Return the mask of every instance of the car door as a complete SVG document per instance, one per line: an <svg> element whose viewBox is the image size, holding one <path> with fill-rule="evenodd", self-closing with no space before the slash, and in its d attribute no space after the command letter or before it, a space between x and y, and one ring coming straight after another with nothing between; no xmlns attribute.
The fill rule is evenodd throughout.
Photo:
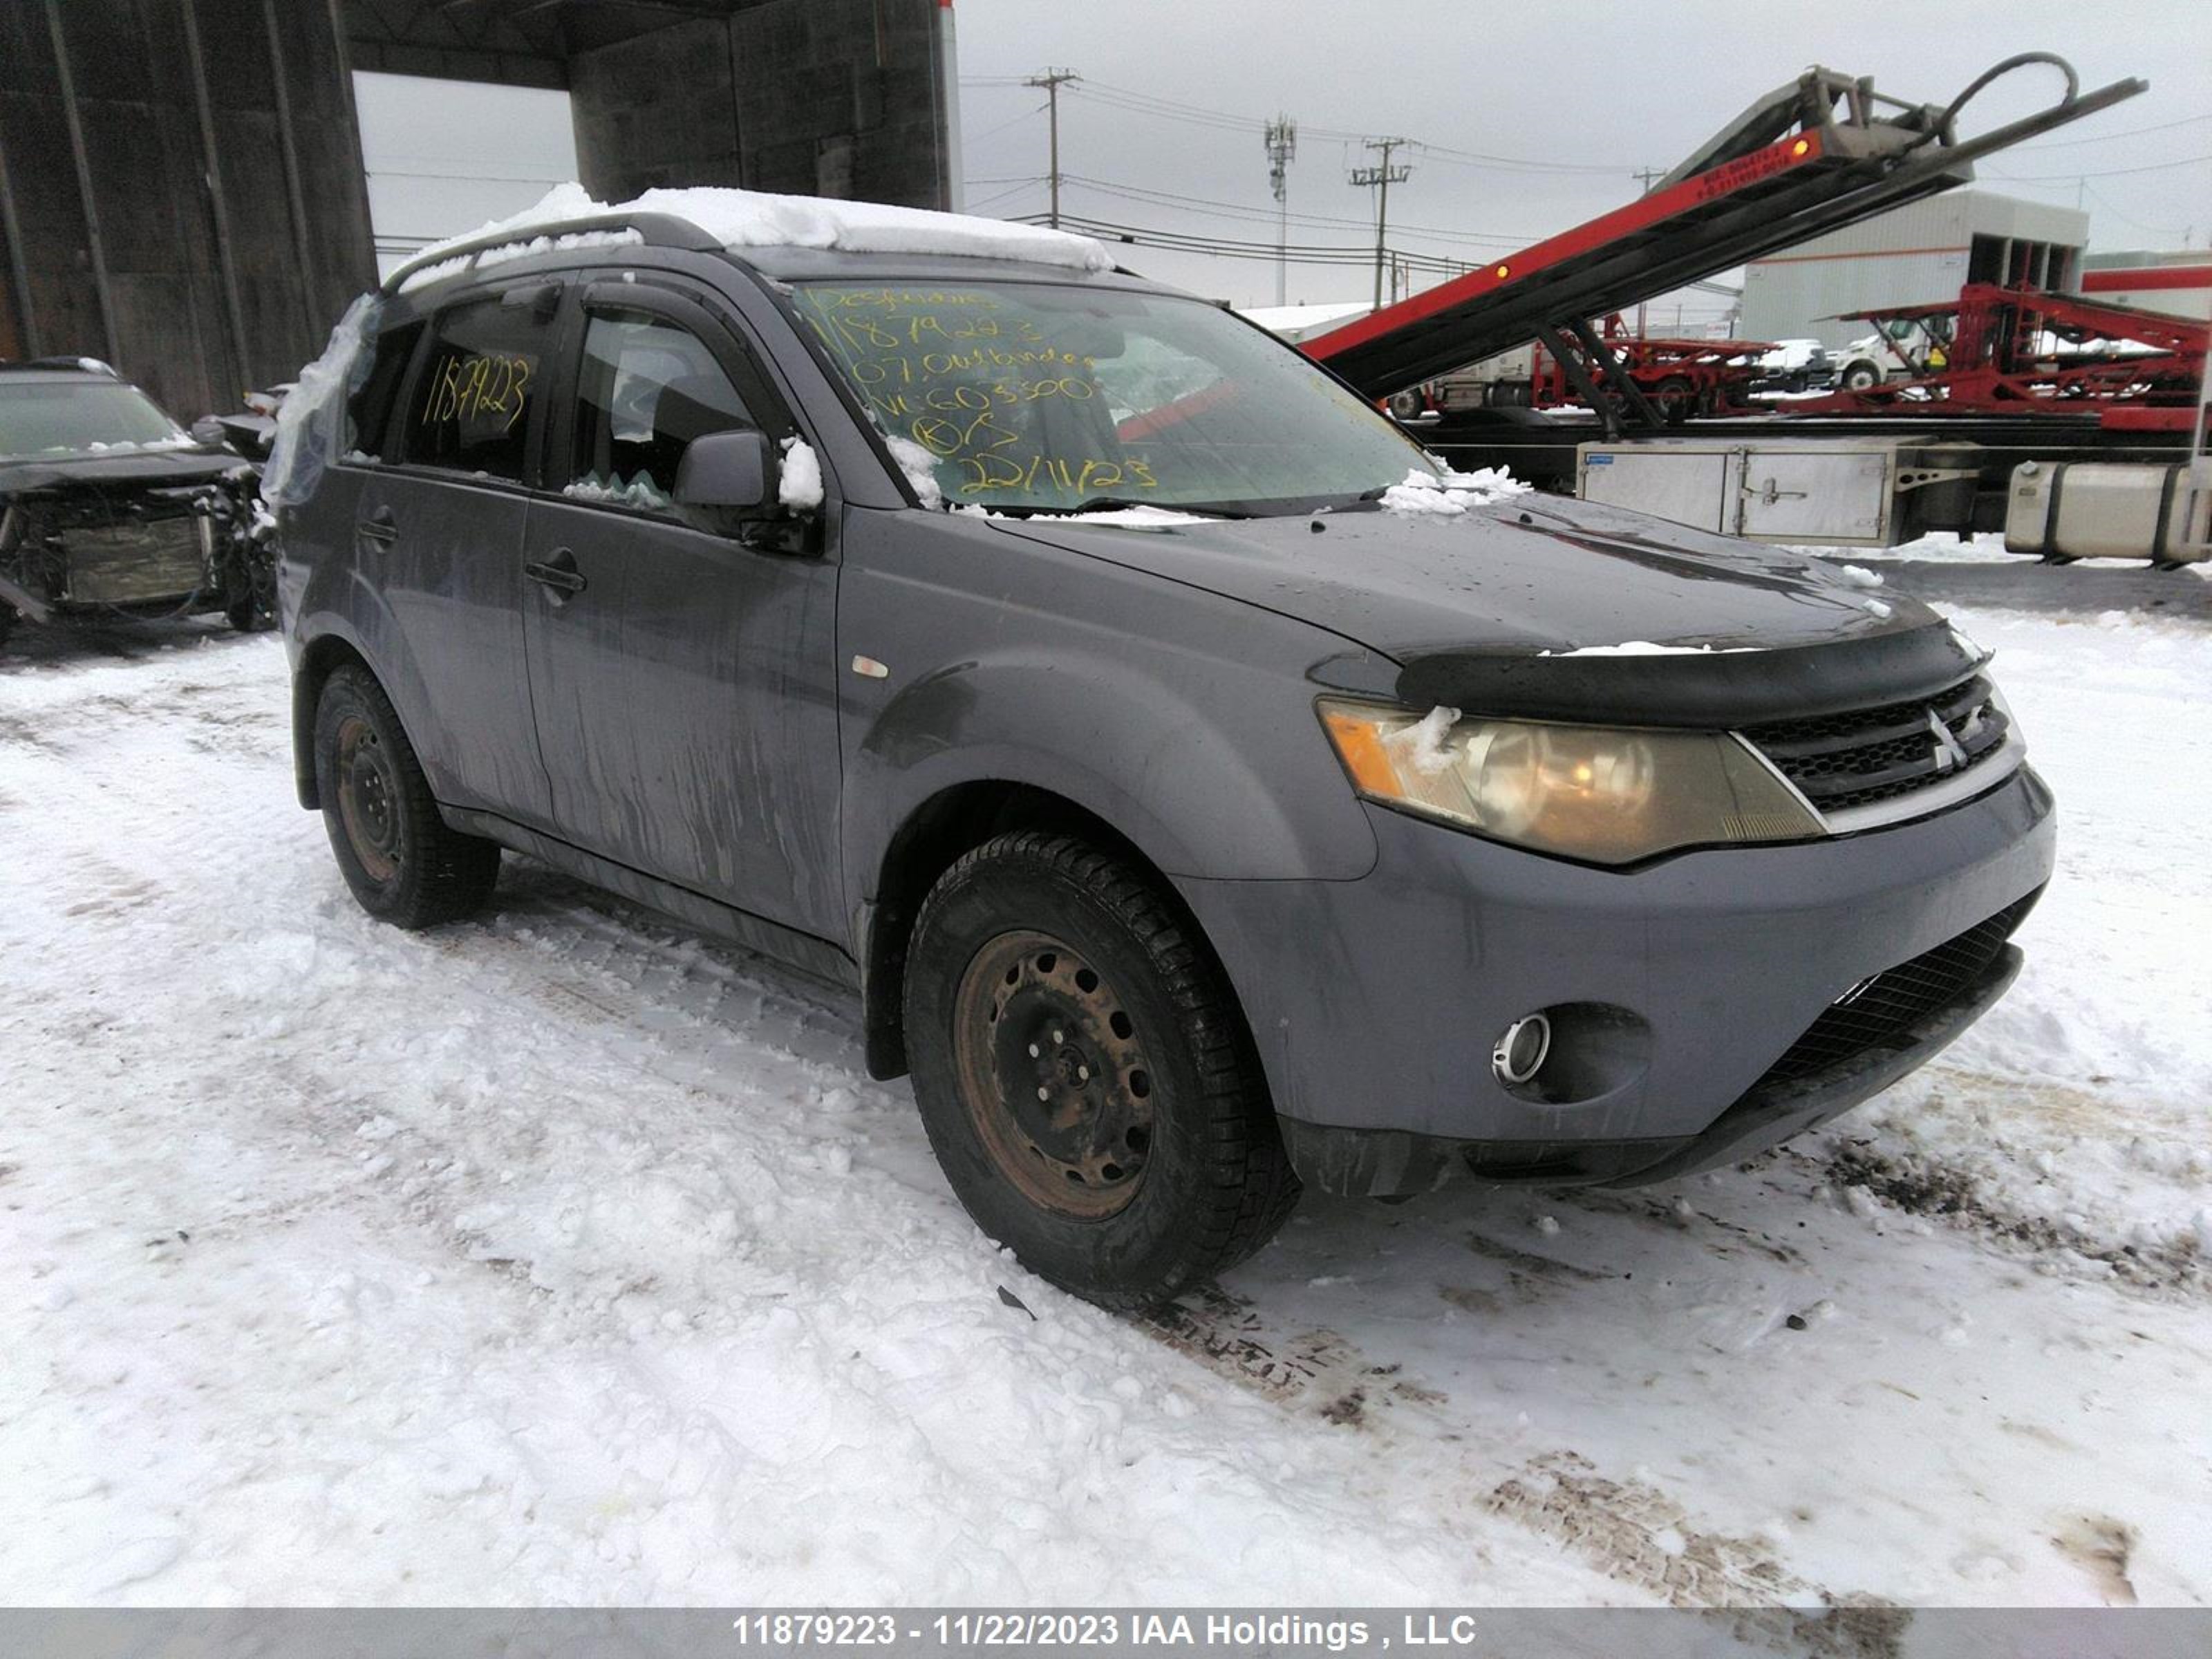
<svg viewBox="0 0 2212 1659"><path fill-rule="evenodd" d="M544 283L476 294L441 310L402 395L396 463L368 470L353 507L354 556L361 580L382 602L381 626L365 639L438 799L542 824L550 797L538 746L526 667L521 550L537 446L545 422L544 386L551 364L553 310L560 292Z"/></svg>
<svg viewBox="0 0 2212 1659"><path fill-rule="evenodd" d="M629 281L592 284L578 300L564 358L568 369L544 489L532 502L525 533L525 623L538 740L550 781L555 833L590 852L801 931L834 938L843 927L836 833L839 779L833 661L836 568L828 510L770 538L790 552L747 545L732 527L705 528L678 515L671 498L685 447L703 434L753 426L784 440L798 432L734 321L705 296Z"/></svg>

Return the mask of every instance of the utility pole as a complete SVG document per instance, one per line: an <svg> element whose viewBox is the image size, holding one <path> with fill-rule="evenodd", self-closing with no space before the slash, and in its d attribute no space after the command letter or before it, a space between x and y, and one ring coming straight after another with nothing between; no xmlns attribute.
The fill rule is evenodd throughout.
<svg viewBox="0 0 2212 1659"><path fill-rule="evenodd" d="M1025 78L1024 85L1044 88L1048 94L1049 113L1049 224L1055 228L1059 228L1060 173L1059 157L1057 113L1057 97L1059 88L1064 83L1077 82L1081 78L1075 72L1062 69L1048 69L1043 75Z"/></svg>
<svg viewBox="0 0 2212 1659"><path fill-rule="evenodd" d="M1364 149L1381 154L1379 165L1353 168L1349 181L1355 186L1378 189L1377 236L1376 247L1374 304L1378 311L1383 304L1383 288L1386 258L1387 204L1389 186L1395 182L1402 182L1410 177L1410 165L1391 166L1391 153L1410 142L1401 137L1365 141Z"/></svg>
<svg viewBox="0 0 2212 1659"><path fill-rule="evenodd" d="M1287 166L1295 155L1297 129L1295 122L1285 115L1280 114L1266 127L1264 146L1270 162L1270 185L1279 211L1279 231L1277 257L1277 307L1286 305L1287 190Z"/></svg>
<svg viewBox="0 0 2212 1659"><path fill-rule="evenodd" d="M1634 175L1642 185L1644 194L1649 195L1655 182L1666 175L1661 169L1645 168L1638 171ZM1647 302L1639 301L1637 313L1636 333L1639 340L1648 337L1647 321Z"/></svg>

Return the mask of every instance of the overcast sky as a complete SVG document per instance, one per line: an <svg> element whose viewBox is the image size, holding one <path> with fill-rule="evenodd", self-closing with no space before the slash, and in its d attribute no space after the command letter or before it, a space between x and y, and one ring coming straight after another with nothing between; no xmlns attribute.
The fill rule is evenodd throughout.
<svg viewBox="0 0 2212 1659"><path fill-rule="evenodd" d="M2093 249L2204 247L2212 234L2212 6L2160 0L957 0L969 209L1006 216L1044 210L1047 132L1042 92L1010 82L1057 66L1085 77L1060 95L1064 212L1124 225L1272 244L1275 229L1259 122L1282 112L1301 128L1288 179L1292 242L1371 246L1372 193L1346 182L1366 136L1416 140L1396 155L1413 173L1390 192L1391 243L1427 254L1474 261L1520 246L1632 199L1638 168L1667 169L1745 106L1813 63L1874 78L1880 91L1918 101L1945 102L1985 66L2023 49L2053 50L2075 63L2086 88L2140 75L2152 89L2107 112L1981 167L1984 187L2087 210ZM563 94L481 88L458 99L441 83L363 75L361 102L379 236L444 235L522 205L574 168ZM1143 249L1127 262L1181 285L1246 304L1273 301L1273 264ZM2056 71L2031 67L1992 87L1961 118L1970 133L2056 96ZM1292 302L1362 298L1373 280L1363 269L1292 265L1288 287ZM1726 302L1691 298L1687 319Z"/></svg>

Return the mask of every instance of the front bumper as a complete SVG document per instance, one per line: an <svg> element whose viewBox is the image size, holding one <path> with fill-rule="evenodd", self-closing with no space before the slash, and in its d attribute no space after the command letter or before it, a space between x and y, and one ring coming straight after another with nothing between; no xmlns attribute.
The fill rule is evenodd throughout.
<svg viewBox="0 0 2212 1659"><path fill-rule="evenodd" d="M1379 858L1357 882L1182 882L1179 884L1238 989L1300 1176L1323 1191L1379 1194L1423 1190L1449 1168L1469 1163L1489 1176L1566 1182L1651 1181L1747 1154L1862 1102L1941 1049L2001 994L2020 958L2009 947L1967 987L1885 1041L1785 1084L1762 1079L1824 1012L1862 982L1972 930L2044 885L2053 861L2051 795L2025 767L1986 794L1920 821L1824 842L1692 853L1627 872L1571 866L1370 806ZM1534 1009L1601 1009L1612 1024L1602 1083L1565 1101L1510 1091L1492 1074L1490 1048L1507 1024Z"/></svg>
<svg viewBox="0 0 2212 1659"><path fill-rule="evenodd" d="M1519 1177L1560 1184L1646 1185L1749 1157L1841 1115L1924 1064L1979 1018L2010 988L2025 958L2009 944L1959 998L1895 1036L1810 1076L1755 1085L1697 1135L1669 1139L1632 1139L1556 1147L1516 1148L1525 1160ZM1496 1142L1460 1141L1387 1130L1340 1128L1281 1119L1287 1147L1303 1180L1322 1190L1348 1195L1391 1195L1425 1191L1455 1172L1498 1168L1503 1150Z"/></svg>

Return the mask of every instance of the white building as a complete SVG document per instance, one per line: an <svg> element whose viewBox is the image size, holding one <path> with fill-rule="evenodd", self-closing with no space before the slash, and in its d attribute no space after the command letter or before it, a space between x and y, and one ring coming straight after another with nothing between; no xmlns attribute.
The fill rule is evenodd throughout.
<svg viewBox="0 0 2212 1659"><path fill-rule="evenodd" d="M1814 337L1834 348L1868 332L1864 324L1836 320L1841 314L1877 307L1937 302L1954 297L1968 281L2024 282L2047 288L2072 289L2078 277L2087 234L2087 214L1966 188L1923 200L1751 263L1746 267L1741 333L1755 340Z"/></svg>

